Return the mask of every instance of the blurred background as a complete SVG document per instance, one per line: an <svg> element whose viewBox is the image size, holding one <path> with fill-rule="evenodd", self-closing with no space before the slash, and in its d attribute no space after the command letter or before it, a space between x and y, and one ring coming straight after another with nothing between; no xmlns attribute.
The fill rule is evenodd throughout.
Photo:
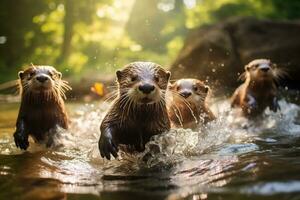
<svg viewBox="0 0 300 200"><path fill-rule="evenodd" d="M160 199L206 199L239 200L243 199L274 200L300 199L300 24L300 0L0 0L0 199L60 199L81 200L102 199L106 200L129 199L141 199L145 200ZM176 129L153 139L143 154L131 157L122 153L123 159L108 162L101 159L98 151L99 125L110 104L101 100L112 100L115 95L110 93L114 88L115 70L129 63L138 60L157 62L172 72L172 80L185 77L194 77L205 81L212 89L212 98L209 102L218 119L211 123L194 131L187 129ZM73 89L67 92L68 100L66 104L72 122L69 132L59 129L62 148L47 150L31 143L29 152L20 152L15 146L13 137L20 99L16 91L17 72L32 64L39 65L52 65L63 73L63 78L69 82ZM240 83L237 79L244 70L244 65L256 58L267 58L286 70L290 75L280 82L280 112L274 113L268 110L264 113L264 117L252 122L237 116L230 109L228 98Z"/></svg>
<svg viewBox="0 0 300 200"><path fill-rule="evenodd" d="M300 1L290 0L153 0L65 0L2 0L0 10L0 83L15 79L19 70L31 64L52 65L59 69L75 86L85 80L92 82L110 80L114 75L115 70L130 62L138 60L144 60L156 62L172 70L174 78L182 76L196 76L202 78L209 79L232 86L236 85L236 79L246 63L255 58L262 57L270 58L282 65L291 69L292 73L296 78L291 79L290 84L297 87L299 74L296 69L300 61L300 38Z"/></svg>

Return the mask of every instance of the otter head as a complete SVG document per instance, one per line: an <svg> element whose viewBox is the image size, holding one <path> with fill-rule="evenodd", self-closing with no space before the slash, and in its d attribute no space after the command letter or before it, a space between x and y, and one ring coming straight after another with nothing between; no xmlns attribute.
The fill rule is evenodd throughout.
<svg viewBox="0 0 300 200"><path fill-rule="evenodd" d="M44 94L49 96L49 94L54 94L55 96L60 95L64 96L65 98L64 92L65 90L69 90L70 88L67 84L67 82L61 80L62 74L55 69L54 67L50 66L31 66L24 71L20 71L18 74L19 76L22 89L22 94L26 94L30 93L35 94Z"/></svg>
<svg viewBox="0 0 300 200"><path fill-rule="evenodd" d="M245 73L246 78L256 82L263 81L273 81L276 77L275 68L276 66L270 60L264 59L257 59L252 61L248 64L245 67L246 75Z"/></svg>
<svg viewBox="0 0 300 200"><path fill-rule="evenodd" d="M129 64L123 69L116 72L119 90L119 94L121 99L126 99L137 104L152 104L157 103L164 100L167 87L170 76L170 72L166 71L159 65L151 62L134 62Z"/></svg>
<svg viewBox="0 0 300 200"><path fill-rule="evenodd" d="M205 101L206 96L207 97L209 90L210 90L208 86L206 85L201 81L197 79L182 79L178 80L169 86L169 89L174 93L180 95L180 97L183 97L186 101L197 104Z"/></svg>

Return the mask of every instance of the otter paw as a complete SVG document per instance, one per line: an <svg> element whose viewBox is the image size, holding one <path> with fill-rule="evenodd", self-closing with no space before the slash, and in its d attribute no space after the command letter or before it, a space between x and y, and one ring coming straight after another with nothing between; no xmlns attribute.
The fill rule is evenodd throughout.
<svg viewBox="0 0 300 200"><path fill-rule="evenodd" d="M258 106L256 102L257 101L251 101L253 102L248 102L248 104L251 110L255 110Z"/></svg>
<svg viewBox="0 0 300 200"><path fill-rule="evenodd" d="M14 140L17 147L23 150L26 150L27 149L29 145L28 136L23 135L25 134L17 133L17 131L14 135Z"/></svg>
<svg viewBox="0 0 300 200"><path fill-rule="evenodd" d="M100 152L102 158L106 157L109 161L111 157L110 153L111 154L116 158L118 157L117 151L118 153L118 148L116 144L113 141L111 137L100 137L99 144L98 143Z"/></svg>
<svg viewBox="0 0 300 200"><path fill-rule="evenodd" d="M257 107L257 102L255 100L253 101L248 102L249 106L254 108Z"/></svg>
<svg viewBox="0 0 300 200"><path fill-rule="evenodd" d="M275 111L273 112L278 112L276 111L280 110L280 107L278 103L277 99L274 99L271 106L270 105L270 110Z"/></svg>

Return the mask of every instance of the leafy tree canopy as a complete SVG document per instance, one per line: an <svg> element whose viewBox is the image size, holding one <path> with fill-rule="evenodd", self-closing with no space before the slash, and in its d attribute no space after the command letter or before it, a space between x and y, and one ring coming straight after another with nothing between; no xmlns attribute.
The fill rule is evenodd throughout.
<svg viewBox="0 0 300 200"><path fill-rule="evenodd" d="M0 82L16 78L16 72L29 63L53 65L60 69L67 75L81 76L85 72L111 73L117 68L129 62L136 60L149 60L166 65L172 61L182 46L185 37L189 30L203 25L212 24L226 19L233 16L250 16L258 18L266 18L276 20L291 20L300 18L300 1L290 0L150 0L86 0L82 1L72 0L2 0L0 8Z"/></svg>

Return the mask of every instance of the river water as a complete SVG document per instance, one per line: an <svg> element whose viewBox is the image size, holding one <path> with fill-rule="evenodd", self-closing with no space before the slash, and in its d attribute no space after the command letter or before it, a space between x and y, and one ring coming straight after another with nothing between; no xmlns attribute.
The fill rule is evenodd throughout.
<svg viewBox="0 0 300 200"><path fill-rule="evenodd" d="M67 108L70 113L72 124L69 131L60 130L62 136L59 140L62 146L50 150L31 142L30 147L27 152L16 149L12 136L18 108L18 104L0 104L0 199L108 199L112 200L123 199L165 199L169 200L184 199L190 199L194 200L207 199L233 200L238 199L290 199L295 200L300 198L300 128L299 105L280 100L281 111L277 113L271 112L267 109L262 118L252 121L237 116L237 110L230 110L229 102L223 98L215 99L213 109L219 118L196 131L185 129L174 129L169 132L153 138L147 145L145 152L133 155L120 152L117 160L108 161L101 158L97 147L99 135L99 125L110 104L105 102L92 104L74 103L68 103Z"/></svg>

